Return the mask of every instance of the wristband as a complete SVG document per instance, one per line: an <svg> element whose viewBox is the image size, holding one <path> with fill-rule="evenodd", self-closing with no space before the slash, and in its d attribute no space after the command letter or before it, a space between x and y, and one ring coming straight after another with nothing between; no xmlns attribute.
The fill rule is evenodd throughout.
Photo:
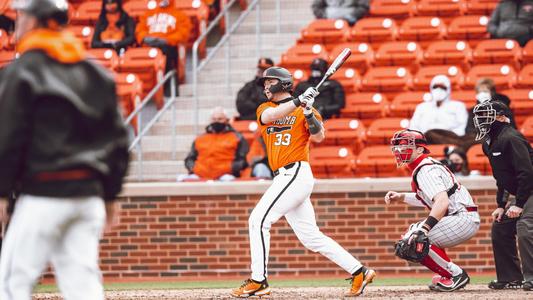
<svg viewBox="0 0 533 300"><path fill-rule="evenodd" d="M316 134L320 132L322 128L322 126L320 122L315 116L313 112L309 113L311 114L305 115L305 118L308 124L309 130L309 131L311 134L312 135Z"/></svg>
<svg viewBox="0 0 533 300"><path fill-rule="evenodd" d="M438 220L432 216L428 216L423 226L424 227L426 228L428 232L440 221Z"/></svg>
<svg viewBox="0 0 533 300"><path fill-rule="evenodd" d="M293 102L296 107L302 106L301 105L301 100L297 97L296 97L292 99Z"/></svg>

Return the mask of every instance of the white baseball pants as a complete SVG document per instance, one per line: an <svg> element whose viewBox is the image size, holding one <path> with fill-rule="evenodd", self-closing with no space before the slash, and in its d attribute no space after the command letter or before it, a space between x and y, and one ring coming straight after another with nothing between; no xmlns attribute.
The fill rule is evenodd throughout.
<svg viewBox="0 0 533 300"><path fill-rule="evenodd" d="M59 288L66 300L103 300L104 296L101 273L98 264L98 243L103 231L105 220L105 208L104 201L97 197L84 197L72 199L63 199L22 195L17 201L12 219L4 240L0 260L0 300L30 300L33 287L50 261L53 265Z"/></svg>
<svg viewBox="0 0 533 300"><path fill-rule="evenodd" d="M270 245L270 226L284 216L302 244L312 252L319 252L351 274L358 270L363 265L348 252L333 240L322 233L317 226L313 207L310 198L314 184L314 180L309 163L305 162L298 162L291 168L286 170L282 167L278 176L274 177L273 182L253 210L249 219L249 236L250 240L252 279L256 281L262 281L266 279L268 274L267 269Z"/></svg>

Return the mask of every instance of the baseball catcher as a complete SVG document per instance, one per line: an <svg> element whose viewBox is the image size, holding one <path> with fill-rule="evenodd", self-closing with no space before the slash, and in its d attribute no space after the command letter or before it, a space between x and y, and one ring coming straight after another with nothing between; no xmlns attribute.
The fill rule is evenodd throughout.
<svg viewBox="0 0 533 300"><path fill-rule="evenodd" d="M400 193L390 190L385 196L385 202L389 204L401 201L413 206L427 207L430 211L429 216L422 221L412 224L395 247L395 254L400 258L419 263L436 273L429 287L432 291L449 292L465 287L469 283L470 279L467 272L451 261L445 252L445 248L456 246L472 238L478 230L480 225L480 218L475 204L467 189L460 184L452 172L438 161L430 157L425 137L421 132L407 129L395 133L391 141L391 147L399 168L405 165L412 171L411 193Z"/></svg>

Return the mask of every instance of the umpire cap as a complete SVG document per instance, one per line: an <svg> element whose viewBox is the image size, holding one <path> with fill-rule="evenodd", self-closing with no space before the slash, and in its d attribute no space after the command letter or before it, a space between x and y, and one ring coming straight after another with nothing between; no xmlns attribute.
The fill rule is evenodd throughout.
<svg viewBox="0 0 533 300"><path fill-rule="evenodd" d="M65 0L17 0L12 2L12 9L17 10L23 11L34 16L41 21L49 19L54 19L59 23L63 25L68 22L68 2Z"/></svg>
<svg viewBox="0 0 533 300"><path fill-rule="evenodd" d="M271 67L266 69L264 73L262 78L257 81L260 86L264 86L264 82L268 79L278 79L280 88L273 91L271 90L273 93L281 91L285 91L289 92L292 91L293 82L293 78L291 74L287 69L280 67Z"/></svg>

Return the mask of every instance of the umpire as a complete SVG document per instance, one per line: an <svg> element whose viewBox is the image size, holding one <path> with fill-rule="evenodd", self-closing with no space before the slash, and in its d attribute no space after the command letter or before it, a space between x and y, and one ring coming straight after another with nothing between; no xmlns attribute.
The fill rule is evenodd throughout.
<svg viewBox="0 0 533 300"><path fill-rule="evenodd" d="M53 265L59 288L66 300L104 300L101 274L98 265L98 245L107 219L109 225L115 213L113 201L120 192L128 161L128 141L126 129L118 111L115 83L105 69L87 60L83 43L64 28L68 20L68 3L64 0L28 0L12 2L17 14L15 36L20 57L4 70L0 84L0 179L0 197L4 198L16 188L19 194L4 241L0 261L0 300L30 300L33 287L50 261ZM0 208L5 208L5 201L0 201Z"/></svg>
<svg viewBox="0 0 533 300"><path fill-rule="evenodd" d="M490 282L489 287L493 289L514 288L520 287L523 279L523 289L527 291L533 290L533 150L525 137L510 125L509 108L501 102L495 101L488 101L477 105L474 109L474 124L477 130L476 140L485 139L482 145L483 150L490 162L498 186L497 199L498 208L492 213L494 221L492 228L492 240L497 276L497 280ZM508 192L516 197L516 202L506 205L505 193ZM515 236L517 236L520 253L520 260L518 259ZM521 259L523 276L519 263Z"/></svg>

